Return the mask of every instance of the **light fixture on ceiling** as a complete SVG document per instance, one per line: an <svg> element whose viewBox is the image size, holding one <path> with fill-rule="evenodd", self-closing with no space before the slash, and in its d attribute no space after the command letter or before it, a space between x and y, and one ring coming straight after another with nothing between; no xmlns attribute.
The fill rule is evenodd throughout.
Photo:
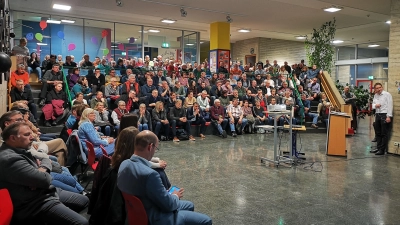
<svg viewBox="0 0 400 225"><path fill-rule="evenodd" d="M47 23L54 24L59 24L62 22L58 20L54 20L50 19L46 21Z"/></svg>
<svg viewBox="0 0 400 225"><path fill-rule="evenodd" d="M72 7L68 5L54 4L53 7L53 9L56 9L69 11L71 8Z"/></svg>
<svg viewBox="0 0 400 225"><path fill-rule="evenodd" d="M148 31L144 30L143 33L148 33ZM143 31L140 30L137 32L141 33Z"/></svg>
<svg viewBox="0 0 400 225"><path fill-rule="evenodd" d="M295 36L296 39L301 40L307 39L306 38L306 36L304 35L298 35L300 36Z"/></svg>
<svg viewBox="0 0 400 225"><path fill-rule="evenodd" d="M229 16L231 15L227 15L226 18L226 19L228 23L232 23L233 21L233 19Z"/></svg>
<svg viewBox="0 0 400 225"><path fill-rule="evenodd" d="M110 47L112 48L117 48L119 46L114 45L112 46Z"/></svg>
<svg viewBox="0 0 400 225"><path fill-rule="evenodd" d="M37 43L37 45L42 46L46 46L48 44L46 43Z"/></svg>
<svg viewBox="0 0 400 225"><path fill-rule="evenodd" d="M172 24L176 22L176 20L170 19L162 19L161 22L169 24Z"/></svg>
<svg viewBox="0 0 400 225"><path fill-rule="evenodd" d="M331 6L331 7L324 8L322 9L326 12L337 12L343 9L343 7L335 6Z"/></svg>
<svg viewBox="0 0 400 225"><path fill-rule="evenodd" d="M181 17L186 17L187 15L187 11L184 11L186 10L182 7L183 8L180 8Z"/></svg>
<svg viewBox="0 0 400 225"><path fill-rule="evenodd" d="M149 29L148 32L154 33L158 33L161 31L159 30L153 29Z"/></svg>
<svg viewBox="0 0 400 225"><path fill-rule="evenodd" d="M123 5L123 2L120 0L116 0L116 5L120 7L124 6Z"/></svg>
<svg viewBox="0 0 400 225"><path fill-rule="evenodd" d="M381 46L377 44L370 44L372 45L368 45L368 47L372 48Z"/></svg>
<svg viewBox="0 0 400 225"><path fill-rule="evenodd" d="M205 42L200 42L200 44L203 44Z"/></svg>
<svg viewBox="0 0 400 225"><path fill-rule="evenodd" d="M245 33L247 33L251 31L250 29L239 29L238 32Z"/></svg>
<svg viewBox="0 0 400 225"><path fill-rule="evenodd" d="M189 46L193 46L195 44L191 43L188 43L185 45Z"/></svg>
<svg viewBox="0 0 400 225"><path fill-rule="evenodd" d="M130 39L132 38L127 38L128 41L132 40ZM139 39L135 38L133 39L136 41Z"/></svg>
<svg viewBox="0 0 400 225"><path fill-rule="evenodd" d="M389 20L384 23L388 24L391 24L391 21Z"/></svg>
<svg viewBox="0 0 400 225"><path fill-rule="evenodd" d="M335 40L331 42L334 44L339 44L345 42L342 40Z"/></svg>
<svg viewBox="0 0 400 225"><path fill-rule="evenodd" d="M61 20L62 23L70 23L71 24L76 22L73 20Z"/></svg>

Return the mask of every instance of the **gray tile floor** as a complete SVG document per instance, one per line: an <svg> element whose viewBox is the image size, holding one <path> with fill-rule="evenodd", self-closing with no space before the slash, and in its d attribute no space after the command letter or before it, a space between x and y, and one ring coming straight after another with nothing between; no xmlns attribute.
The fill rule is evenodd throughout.
<svg viewBox="0 0 400 225"><path fill-rule="evenodd" d="M347 138L348 154L347 158L326 156L325 151L326 134L301 134L302 151L306 153L306 164L298 165L291 168L282 166L278 168L261 164L259 158L264 156L272 157L273 139L272 134L241 135L236 138L221 139L215 136L207 136L205 140L198 139L194 142L184 141L179 143L167 142L162 142L157 156L167 161L168 166L166 171L172 184L186 189L184 199L194 202L197 211L207 214L213 219L214 224L222 225L259 224L400 224L400 215L398 211L400 204L400 157L391 155L378 157L368 152L376 145L370 142L373 135L371 128L371 117L361 121L357 136ZM282 138L282 149L287 149L287 135ZM316 162L311 169L310 162Z"/></svg>

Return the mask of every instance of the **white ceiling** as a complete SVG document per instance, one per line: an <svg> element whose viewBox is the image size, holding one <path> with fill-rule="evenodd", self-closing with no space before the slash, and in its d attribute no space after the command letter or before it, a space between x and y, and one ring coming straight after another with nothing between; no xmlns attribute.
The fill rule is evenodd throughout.
<svg viewBox="0 0 400 225"><path fill-rule="evenodd" d="M67 17L74 17L94 19L132 24L149 25L147 26L187 30L200 32L202 40L209 40L209 24L218 21L226 21L226 16L230 15L233 20L231 24L231 42L256 37L261 37L290 40L295 40L295 35L306 35L311 33L313 28L318 28L322 23L332 20L334 16L337 21L336 39L340 39L345 41L342 45L378 43L384 48L388 47L389 31L389 25L384 22L390 19L390 0L267 0L249 0L245 1L233 0L203 0L199 1L187 0L120 0L124 3L122 7L117 6L115 0L10 0L10 6L12 10L52 14ZM72 5L71 11L65 12L51 9L54 3ZM327 13L321 9L333 5L340 6L344 9L336 13ZM177 19L176 24L166 25L159 21L164 18ZM241 28L251 29L251 33L240 33L236 31ZM183 6L187 12L187 17L181 17L180 10ZM180 32L171 31L175 34Z"/></svg>

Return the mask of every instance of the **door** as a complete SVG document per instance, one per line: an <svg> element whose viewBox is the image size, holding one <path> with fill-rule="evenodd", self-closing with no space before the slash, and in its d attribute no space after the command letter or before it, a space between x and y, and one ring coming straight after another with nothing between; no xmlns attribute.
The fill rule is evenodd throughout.
<svg viewBox="0 0 400 225"><path fill-rule="evenodd" d="M254 54L252 55L246 55L245 58L245 64L246 64L250 63L250 67L255 65L256 61L256 55Z"/></svg>

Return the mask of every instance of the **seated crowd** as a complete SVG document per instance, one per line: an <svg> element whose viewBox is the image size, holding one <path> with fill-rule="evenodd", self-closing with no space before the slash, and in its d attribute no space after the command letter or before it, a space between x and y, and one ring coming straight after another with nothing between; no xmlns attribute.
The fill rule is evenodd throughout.
<svg viewBox="0 0 400 225"><path fill-rule="evenodd" d="M0 188L8 188L15 210L12 221L16 224L31 222L45 224L89 224L89 222L78 213L89 206L90 224L105 224L117 220L123 223L127 217L122 194L135 195L143 202L150 224L160 224L158 218L163 217L161 224L213 224L208 216L193 211L193 203L180 200L183 195L183 189L168 193L171 186L165 172L166 162L152 156L158 151L159 141L171 140L178 142L183 139L195 141L191 126L199 126L198 137L205 138L206 127L211 123L219 137L226 138L228 132L234 137L246 133L255 133L257 125L273 125L275 120L281 125L289 122L290 117L284 116L277 118L268 114L267 105L285 104L288 109L294 109L297 118L312 117L312 127L316 128L319 116L326 121L326 110L330 104L325 94L321 92L317 77L320 72L314 65L309 71L303 62L297 65L279 67L276 62L272 65L267 61L265 66L258 64L257 69L235 64L229 73L222 62L218 72L208 77L207 62L192 65L162 59L161 55L151 62L149 58L109 60L96 58L94 62L89 61L89 55L84 55L79 63L75 63L72 56L67 56L62 63L62 57L46 56L41 78L42 84L39 103L43 110L45 126L57 125L65 120L64 127L59 138L41 133L37 124L36 105L33 100L28 74L23 64L11 75L12 89L10 94L13 103L12 110L2 116L0 120L3 142L1 148L4 152L0 157ZM92 145L95 159L111 159L104 174L107 179L98 180L97 190L87 197L85 189L69 171L79 157L92 155ZM317 114L310 112L310 101L320 101ZM60 66L70 66L68 76L64 79ZM90 68L87 76L78 76L81 68ZM292 116L292 123L297 123L298 119ZM40 71L29 67L28 72ZM74 145L73 138L79 141ZM113 196L111 200L104 195Z"/></svg>
<svg viewBox="0 0 400 225"><path fill-rule="evenodd" d="M59 66L75 66L72 56L67 56L64 63L59 56L59 61L55 61L55 55L51 55L45 64L47 69L41 79L42 85L40 96L39 105L43 107L44 121L45 126L55 126L69 114L69 104L82 103L87 104L95 110L96 116L94 122L105 136L115 136L118 132L119 120L121 116L127 113L134 113L139 115L139 130L154 130L160 140L170 140L179 141L179 136L186 137L190 140L195 140L190 128L193 125L200 125L199 137L205 138L205 126L212 124L216 129L221 137L226 137L225 128L235 137L245 131L251 133L255 132L255 125L273 125L274 120L273 116L268 115L267 106L271 104L285 104L294 107L295 111L294 117L300 118L311 117L313 121L312 127L317 128L318 118L323 115L310 112L310 101L319 101L321 92L317 77L321 72L314 64L310 70L303 62L289 66L285 61L285 65L280 67L275 60L272 66L267 59L264 66L260 62L253 70L247 64L244 68L239 63L233 65L229 74L221 61L219 70L208 78L206 74L211 74L207 67L207 63L181 64L180 61L164 60L159 56L152 62L147 55L142 65L143 59L119 59L117 63L96 57L94 62L90 61L89 55L85 54L78 64L83 68L89 68L87 76L80 76L80 67L69 67L69 72L65 80ZM24 65L19 65L17 71L12 73L11 80L14 87L12 93L13 101L26 101L36 121L36 106L33 100L29 85L29 75L24 69ZM160 110L165 112L166 119L161 127L159 119L153 116ZM221 116L229 121L229 129L224 126L219 129L218 122ZM211 113L216 110L216 99L225 112L216 116ZM289 121L284 119L279 121L280 126ZM258 103L263 110L255 110ZM158 102L159 109L155 109ZM192 110L196 103L196 110ZM122 75L117 75L117 70ZM247 106L243 105L247 100Z"/></svg>

